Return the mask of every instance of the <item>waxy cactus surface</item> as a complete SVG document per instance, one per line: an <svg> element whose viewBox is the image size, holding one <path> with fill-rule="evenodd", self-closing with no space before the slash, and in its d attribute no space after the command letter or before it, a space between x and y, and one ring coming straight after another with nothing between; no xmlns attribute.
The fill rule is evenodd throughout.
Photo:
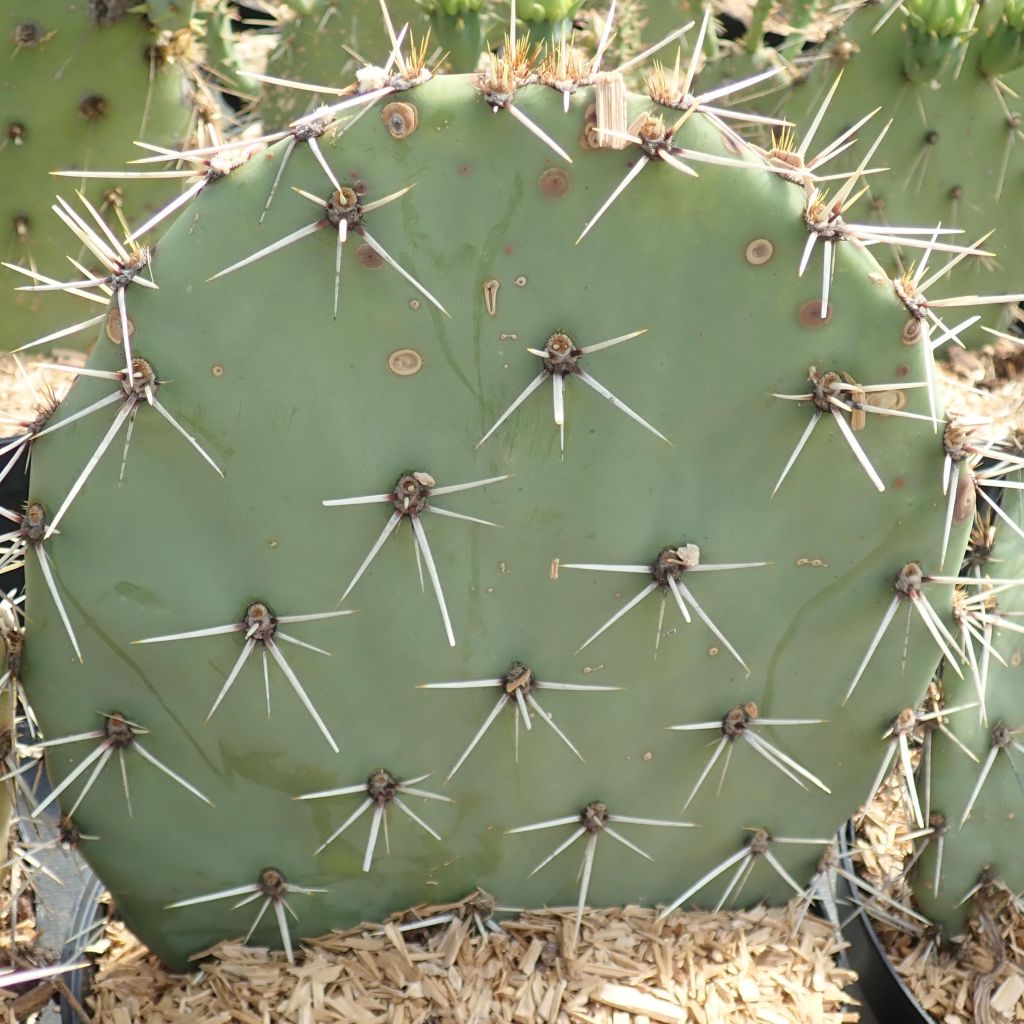
<svg viewBox="0 0 1024 1024"><path fill-rule="evenodd" d="M645 902L671 908L785 898L808 883L835 828L865 796L877 769L879 719L920 698L948 641L951 588L938 574L948 505L942 492L943 430L930 416L931 355L905 283L891 282L854 235L817 222L813 176L794 160L784 177L705 113L661 108L606 79L563 96L532 78L525 47L510 45L484 75L443 77L407 65L364 117L304 141L287 140L207 184L158 244L151 265L159 290L124 285L132 352L104 337L33 454L31 501L18 527L27 567L33 637L25 651L25 682L46 734L47 763L63 809L99 840L86 850L132 928L173 963L229 934L278 943L483 887L503 905ZM948 564L957 565L971 521L971 490L954 505ZM265 206L286 153L292 154L272 207ZM835 270L823 297L820 253ZM796 274L809 250L819 271Z"/></svg>

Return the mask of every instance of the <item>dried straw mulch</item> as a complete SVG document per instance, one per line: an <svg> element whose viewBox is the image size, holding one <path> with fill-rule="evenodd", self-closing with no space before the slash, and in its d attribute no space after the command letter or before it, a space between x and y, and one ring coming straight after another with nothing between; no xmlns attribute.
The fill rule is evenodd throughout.
<svg viewBox="0 0 1024 1024"><path fill-rule="evenodd" d="M305 941L293 967L279 953L227 941L206 952L199 971L187 976L169 974L123 926L111 925L88 1005L95 1024L428 1024L512 1022L519 1024L735 1024L839 1024L860 1019L844 989L856 975L837 966L834 957L840 947L829 924L808 916L794 929L796 907L729 913L675 913L659 923L649 908L588 911L576 955L570 960L558 955L571 938L574 910L531 912L502 923L505 935L478 936L470 921L454 920L443 929L401 934L393 923L383 928L368 926Z"/></svg>

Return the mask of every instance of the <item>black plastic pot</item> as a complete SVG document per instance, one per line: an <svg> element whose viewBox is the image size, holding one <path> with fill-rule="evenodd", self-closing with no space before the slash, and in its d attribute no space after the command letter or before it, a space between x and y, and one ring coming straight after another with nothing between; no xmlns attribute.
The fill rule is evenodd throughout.
<svg viewBox="0 0 1024 1024"><path fill-rule="evenodd" d="M36 874L36 925L43 943L47 949L60 953L59 963L67 964L84 962L82 950L94 937L96 931L89 926L106 918L106 907L99 902L106 890L78 854L53 846L37 850L34 855L45 869ZM23 841L31 843L57 835L58 813L54 805L36 820L30 818L31 809L20 796L18 804L19 828ZM93 968L89 967L64 974L62 980L75 1001L83 1006ZM40 765L25 778L40 801L50 793L49 781ZM71 1001L61 994L59 1004L60 1024L80 1024L80 1019ZM56 1019L56 1013L48 1008L42 1020L47 1023Z"/></svg>
<svg viewBox="0 0 1024 1024"><path fill-rule="evenodd" d="M75 903L71 914L68 934L73 937L64 945L62 960L67 963L81 958L81 947L87 943L87 936L90 926L106 918L106 908L100 901L106 889L90 872L88 881ZM84 1006L89 989L94 968L88 967L65 976L67 988L78 1005ZM81 1024L81 1020L71 1001L62 993L60 999L61 1024Z"/></svg>

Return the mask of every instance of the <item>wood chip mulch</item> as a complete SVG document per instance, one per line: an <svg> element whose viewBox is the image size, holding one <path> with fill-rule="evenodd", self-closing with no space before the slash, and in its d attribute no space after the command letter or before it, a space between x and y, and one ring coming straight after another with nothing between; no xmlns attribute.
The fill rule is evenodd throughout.
<svg viewBox="0 0 1024 1024"><path fill-rule="evenodd" d="M851 1024L860 1018L844 988L855 980L854 972L837 967L835 955L841 947L828 923L807 915L794 930L796 906L731 913L676 913L657 923L654 910L637 907L587 912L576 957L564 960L558 953L571 939L574 910L533 912L500 923L506 934L480 937L470 921L454 920L444 928L401 934L395 924L366 926L305 941L292 967L281 954L229 940L206 952L198 973L173 976L121 925L111 925L88 1003L91 1019L98 1024L475 1024L651 1024Z"/></svg>

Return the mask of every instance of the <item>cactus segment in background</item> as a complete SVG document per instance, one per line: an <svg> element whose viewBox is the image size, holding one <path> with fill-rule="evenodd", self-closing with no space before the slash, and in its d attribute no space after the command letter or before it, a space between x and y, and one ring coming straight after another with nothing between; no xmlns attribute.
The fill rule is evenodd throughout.
<svg viewBox="0 0 1024 1024"><path fill-rule="evenodd" d="M874 156L875 165L889 170L864 179L858 217L883 231L890 226L937 224L960 231L955 240L965 244L983 241L983 252L967 257L960 273L934 280L928 292L937 298L968 292L990 298L983 319L962 334L966 344L979 345L993 339L983 328L1005 332L1024 288L1024 136L1019 96L1024 85L1024 32L1018 3L990 3L980 7L962 0L921 0L906 6L863 3L821 45L801 56L792 74L764 87L765 95L755 104L759 112L806 125L841 75L842 79L820 123L826 137L833 138L876 107L878 124L893 123ZM919 254L888 242L873 249L877 258L894 274L913 266ZM831 172L846 172L859 164L874 133L862 132L859 141L834 155L828 166ZM755 128L764 147L771 147L767 130Z"/></svg>
<svg viewBox="0 0 1024 1024"><path fill-rule="evenodd" d="M176 149L186 145L200 115L187 74L202 56L187 26L157 32L131 4L50 0L7 0L0 15L0 36L5 40L0 62L0 176L6 185L0 192L0 230L3 234L2 260L11 266L62 281L81 276L66 258L83 255L71 247L74 239L51 209L58 187L49 175L54 169L114 168L140 154L134 143L137 139ZM10 293L16 284L28 283L10 270L2 271L2 282L7 293L0 322L0 350L10 350L96 316L90 304L71 294ZM172 180L137 182L125 189L121 180L82 180L76 183L115 231L120 232L118 217L135 222L173 197L179 186ZM94 340L95 329L65 334L52 340L60 345L83 348ZM97 269L88 253L84 254L89 270Z"/></svg>

